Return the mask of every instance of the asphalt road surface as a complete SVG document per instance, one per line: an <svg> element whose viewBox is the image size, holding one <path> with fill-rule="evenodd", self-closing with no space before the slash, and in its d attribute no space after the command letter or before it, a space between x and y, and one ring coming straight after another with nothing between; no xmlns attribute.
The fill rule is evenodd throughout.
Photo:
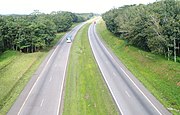
<svg viewBox="0 0 180 115"><path fill-rule="evenodd" d="M169 115L172 113L169 113L157 99L136 79L119 60L104 44L104 42L100 39L96 33L95 26L95 24L91 24L89 28L88 34L91 47L93 51L94 56L103 76L105 81L106 82L108 87L119 110L122 115Z"/></svg>
<svg viewBox="0 0 180 115"><path fill-rule="evenodd" d="M11 108L7 115L59 115L60 113L61 98L62 96L63 87L66 71L68 60L68 58L71 46L72 43L66 43L66 36L67 36L71 35L73 40L78 30L82 27L84 23L83 23L77 26L64 36L52 50L51 50L49 54L40 66L20 95L14 104Z"/></svg>

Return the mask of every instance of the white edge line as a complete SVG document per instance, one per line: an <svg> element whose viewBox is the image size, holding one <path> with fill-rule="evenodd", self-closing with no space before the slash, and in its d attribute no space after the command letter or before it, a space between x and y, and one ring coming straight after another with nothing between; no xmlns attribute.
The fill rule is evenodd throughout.
<svg viewBox="0 0 180 115"><path fill-rule="evenodd" d="M60 96L57 110L57 115L59 115L60 110L59 109L61 105L62 93L65 79L67 67L69 56L69 54L66 62L65 69L63 76L63 81L61 87ZM78 29L75 33L77 33L82 26L83 26L83 24L80 26L78 26ZM69 48L69 52L70 54L70 50ZM75 35L76 35L77 34L75 34Z"/></svg>
<svg viewBox="0 0 180 115"><path fill-rule="evenodd" d="M67 64L68 60L66 62L65 69L63 74L63 78L61 88L59 101L57 109L57 115L59 115L59 111L61 110L59 110L61 103L62 94L64 83L65 77L67 68Z"/></svg>
<svg viewBox="0 0 180 115"><path fill-rule="evenodd" d="M42 75L43 72L45 71L46 67L51 59L58 48L58 45L51 55L47 62L45 66L41 72L39 76L36 80L32 87L25 100L20 109L21 110L19 110L17 115L20 115L23 108L27 101L29 97L32 92L32 91L36 85L38 81ZM61 38L63 39L68 35L66 34ZM57 113L59 114L56 115L60 114L59 113L59 108ZM60 104L57 106L60 107ZM59 103L61 101L60 99ZM69 32L68 33L69 35ZM67 64L66 63L66 65L67 65ZM63 79L64 79L64 78L63 77Z"/></svg>
<svg viewBox="0 0 180 115"><path fill-rule="evenodd" d="M155 109L160 115L162 115L162 114L155 106L149 99L142 91L135 83L124 70L121 68L121 69L128 78L139 91L146 99Z"/></svg>
<svg viewBox="0 0 180 115"><path fill-rule="evenodd" d="M162 115L162 114L155 106L150 100L141 90L129 76L121 67L120 68L128 78L133 84L140 92L146 99L155 109L160 115ZM110 53L100 41L101 44L104 48L110 57L116 62L115 60ZM95 32L96 36L97 37L98 37L96 33ZM119 65L119 64L118 63L118 65Z"/></svg>
<svg viewBox="0 0 180 115"><path fill-rule="evenodd" d="M22 110L28 99L33 90L36 85L38 81L42 76L43 72L45 71L46 67L50 61L54 54L58 48L58 45L51 55L47 62L45 66L41 72L39 76L36 80L32 87L25 100L20 109L21 110L19 110L17 115L20 115Z"/></svg>
<svg viewBox="0 0 180 115"><path fill-rule="evenodd" d="M59 115L59 111L61 111L59 109L61 104L62 94L64 83L66 73L67 67L68 59L67 57L65 68L63 75L63 78L61 86L60 95L59 101L57 109L57 115Z"/></svg>
<svg viewBox="0 0 180 115"><path fill-rule="evenodd" d="M105 77L104 73L101 71L102 74L104 79L105 79L105 81L107 85L108 86L111 93L114 99L114 100L116 103L119 109L121 114L124 115L120 106L117 101L116 97L115 97L109 84L108 83L106 78ZM97 63L100 69L101 70L102 70L100 65L98 61L97 60L95 54L96 56L93 46L92 48L92 44L90 34L90 29L92 25L89 27L88 35L91 47L95 57Z"/></svg>

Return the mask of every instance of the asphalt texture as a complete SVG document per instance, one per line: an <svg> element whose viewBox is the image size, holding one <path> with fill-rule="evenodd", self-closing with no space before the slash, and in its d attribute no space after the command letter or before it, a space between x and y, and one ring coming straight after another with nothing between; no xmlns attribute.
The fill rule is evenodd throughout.
<svg viewBox="0 0 180 115"><path fill-rule="evenodd" d="M7 114L8 115L58 115L63 112L60 112L60 105L61 107L63 89L65 76L66 76L66 71L71 45L75 36L78 31L84 24L85 23L82 23L74 28L63 37L54 47L49 53L49 54L46 58L42 63L38 69L34 74L31 79L26 86L16 101ZM71 36L72 40L72 42L67 44L66 40L67 36Z"/></svg>
<svg viewBox="0 0 180 115"><path fill-rule="evenodd" d="M96 24L94 23L90 25L88 33L90 44L95 58L100 70L107 85L120 112L120 114L125 115L168 115L172 114L168 111L166 109L146 88L139 82L136 78L122 63L112 52L111 50L107 48L104 42L98 36L96 32Z"/></svg>

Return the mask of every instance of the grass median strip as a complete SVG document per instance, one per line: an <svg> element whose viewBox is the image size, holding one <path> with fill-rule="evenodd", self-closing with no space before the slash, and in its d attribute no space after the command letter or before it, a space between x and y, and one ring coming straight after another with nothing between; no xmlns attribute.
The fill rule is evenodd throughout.
<svg viewBox="0 0 180 115"><path fill-rule="evenodd" d="M175 63L171 61L168 61L162 57L158 55L153 54L149 52L146 52L132 46L127 45L127 43L123 40L115 36L107 30L104 22L100 21L97 26L97 30L102 39L107 43L107 45L125 65L149 90L158 100L165 105L166 108L170 110L173 114L175 114L179 115L180 113L180 65L179 63Z"/></svg>
<svg viewBox="0 0 180 115"><path fill-rule="evenodd" d="M69 61L67 76L66 81L64 103L63 115L96 115L94 114L103 115L114 115L119 114L116 106L103 79L96 63L93 56L88 39L88 34L87 36L89 24L86 24L78 33L75 40L73 42L73 46L72 44L71 51Z"/></svg>

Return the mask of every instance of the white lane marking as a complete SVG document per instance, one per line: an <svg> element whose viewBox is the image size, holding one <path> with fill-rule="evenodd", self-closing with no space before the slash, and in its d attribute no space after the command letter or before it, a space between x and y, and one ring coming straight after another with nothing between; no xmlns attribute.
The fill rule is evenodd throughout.
<svg viewBox="0 0 180 115"><path fill-rule="evenodd" d="M67 67L67 63L68 59L66 62L65 69L63 74L63 78L61 86L60 95L59 101L57 109L57 115L59 115L59 111L61 102L62 95L64 82L66 71Z"/></svg>
<svg viewBox="0 0 180 115"><path fill-rule="evenodd" d="M49 80L50 83L52 79L52 75Z"/></svg>
<svg viewBox="0 0 180 115"><path fill-rule="evenodd" d="M127 97L131 97L127 91L124 92L129 96Z"/></svg>
<svg viewBox="0 0 180 115"><path fill-rule="evenodd" d="M20 115L23 108L29 97L32 92L32 91L36 85L42 75L42 74L45 70L46 67L50 61L54 54L58 48L59 45L57 45L57 46L51 55L46 64L39 76L36 80L30 91L27 96L19 111L18 110L18 114L16 115ZM62 40L65 39L65 35L64 37L63 35ZM80 25L79 29L81 27ZM60 41L60 43L61 43L61 42ZM62 51L63 51L63 50L62 49ZM59 106L60 106L60 105L59 104ZM59 113L58 112L58 114L59 114Z"/></svg>
<svg viewBox="0 0 180 115"><path fill-rule="evenodd" d="M125 115L124 114L115 96L113 93L111 88L110 85L109 85L104 73L101 71L101 72L103 76L103 78L104 78L107 85L111 93L113 98L114 98L114 100L118 107L121 114L121 115ZM92 43L90 35L90 31L92 24L89 28L88 33L88 35L91 47L95 57L97 63L100 69L101 70L102 70L102 69L99 62L98 61L96 57L97 57L93 46Z"/></svg>
<svg viewBox="0 0 180 115"><path fill-rule="evenodd" d="M44 102L44 98L41 102L40 106L42 107Z"/></svg>
<svg viewBox="0 0 180 115"><path fill-rule="evenodd" d="M19 110L17 115L20 115L22 110L28 99L34 88L39 80L42 76L42 75L44 72L51 59L58 48L58 45L51 55L47 62L45 66L36 80L32 87L25 100L20 109L21 110Z"/></svg>
<svg viewBox="0 0 180 115"><path fill-rule="evenodd" d="M135 83L123 69L119 66L120 68L128 78L133 84L140 92L146 99L153 107L160 115L162 115L162 114L150 100L140 89ZM103 47L111 58L117 63L115 59L114 59L110 53L101 42L100 42ZM98 37L96 33L95 31L96 38L97 37ZM119 64L118 63L118 65L119 65Z"/></svg>
<svg viewBox="0 0 180 115"><path fill-rule="evenodd" d="M55 67L56 68L59 66L56 64Z"/></svg>
<svg viewBox="0 0 180 115"><path fill-rule="evenodd" d="M66 61L64 73L63 74L63 78L61 88L60 95L59 102L57 110L57 115L59 115L60 110L59 112L61 101L63 89L65 78L67 67L69 55L68 56L68 57ZM77 27L77 31L74 32L74 37L72 38L74 38L76 34L79 30L85 23L84 22L81 26L80 25L78 29ZM70 48L69 51L70 53ZM76 30L76 29L75 28L75 30Z"/></svg>
<svg viewBox="0 0 180 115"><path fill-rule="evenodd" d="M64 82L66 72L68 60L68 57L65 64L65 70L64 70L62 82L60 92L60 96L58 104L57 110L56 114L57 112L57 115L59 115L60 110L59 112L59 110L60 108L62 95ZM62 49L62 51L63 51L63 50ZM70 50L69 51L70 53Z"/></svg>
<svg viewBox="0 0 180 115"><path fill-rule="evenodd" d="M135 83L124 70L120 67L120 68L128 78L139 91L146 99L155 109L160 115L162 115L162 114L155 106L150 100L142 91Z"/></svg>
<svg viewBox="0 0 180 115"><path fill-rule="evenodd" d="M103 42L98 42L102 45L100 46L104 46L103 47L111 58L114 60L113 56L110 54L110 53L105 47L102 43ZM97 38L99 38L97 34L96 35L95 28L93 32L95 33L95 34ZM99 39L97 40L100 41Z"/></svg>
<svg viewBox="0 0 180 115"><path fill-rule="evenodd" d="M112 75L117 76L115 72L112 73L114 74Z"/></svg>

